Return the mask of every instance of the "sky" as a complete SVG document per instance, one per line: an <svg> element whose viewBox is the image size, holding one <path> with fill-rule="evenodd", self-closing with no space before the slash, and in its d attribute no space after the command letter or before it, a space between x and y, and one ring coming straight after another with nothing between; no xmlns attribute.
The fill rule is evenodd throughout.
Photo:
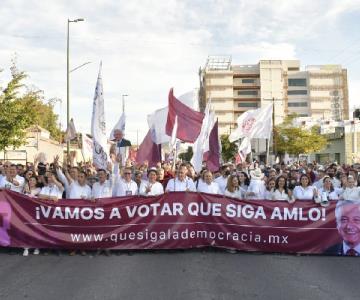
<svg viewBox="0 0 360 300"><path fill-rule="evenodd" d="M175 95L180 95L199 86L198 69L204 66L209 55L231 55L233 64L255 64L261 59L299 59L302 66L322 64L340 64L348 70L348 76L350 107L360 106L360 0L299 0L295 1L279 0L266 1L262 0L187 0L183 1L171 0L91 0L46 0L1 0L0 13L0 68L4 70L0 75L0 88L9 80L11 62L15 57L18 68L28 74L27 83L44 91L45 99L58 98L62 100L55 107L64 129L66 122L66 37L67 19L85 18L84 22L70 23L70 70L87 62L92 62L70 74L70 114L78 131L90 132L93 97L99 66L101 60L105 103L106 126L109 133L120 117L122 110L122 95L127 94L126 101L126 136L136 145L137 135L140 143L148 129L146 116L155 110L166 106L169 89L174 86Z"/></svg>

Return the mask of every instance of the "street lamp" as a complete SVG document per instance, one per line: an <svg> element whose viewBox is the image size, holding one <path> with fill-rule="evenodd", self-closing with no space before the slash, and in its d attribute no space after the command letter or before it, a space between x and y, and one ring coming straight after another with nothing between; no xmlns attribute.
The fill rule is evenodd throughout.
<svg viewBox="0 0 360 300"><path fill-rule="evenodd" d="M70 23L75 23L80 22L85 20L82 18L77 18L79 19L72 20L68 19L67 22L67 126L69 125L70 119L70 115L69 90L69 76L70 72L69 67L69 27ZM67 141L67 157L69 160L70 145L70 141Z"/></svg>

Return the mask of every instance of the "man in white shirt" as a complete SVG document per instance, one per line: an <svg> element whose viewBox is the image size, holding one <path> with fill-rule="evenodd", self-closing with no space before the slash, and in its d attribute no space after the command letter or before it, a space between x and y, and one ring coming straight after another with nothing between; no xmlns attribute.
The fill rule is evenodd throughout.
<svg viewBox="0 0 360 300"><path fill-rule="evenodd" d="M73 181L70 185L69 199L91 199L92 192L90 186L87 185L87 176L85 172L81 171L78 175L78 179L77 181Z"/></svg>
<svg viewBox="0 0 360 300"><path fill-rule="evenodd" d="M313 186L315 186L319 191L323 186L323 179L326 174L325 171L326 170L322 167L321 166L318 170L317 182L316 180L313 184Z"/></svg>
<svg viewBox="0 0 360 300"><path fill-rule="evenodd" d="M54 166L56 170L57 175L60 181L64 186L66 194L66 198L70 198L70 190L71 190L70 186L73 182L78 180L79 168L74 166L70 168L70 172L68 174L66 168L65 171L65 175L62 171L60 167L58 161L60 156L56 156L54 159Z"/></svg>
<svg viewBox="0 0 360 300"><path fill-rule="evenodd" d="M327 175L330 177L334 188L339 188L341 187L341 183L340 180L338 180L335 176L336 171L335 168L331 167L330 166L327 170Z"/></svg>
<svg viewBox="0 0 360 300"><path fill-rule="evenodd" d="M213 181L213 176L211 172L212 171L206 170L208 171L204 171L203 176L204 180L199 179L199 181L197 189L198 192L202 192L212 194L221 194L221 192L218 183Z"/></svg>
<svg viewBox="0 0 360 300"><path fill-rule="evenodd" d="M112 182L113 182L112 178L112 174L111 173L108 180L107 178L107 174L106 170L100 168L97 172L98 182L95 182L92 187L92 199L101 198L108 198L112 197Z"/></svg>
<svg viewBox="0 0 360 300"><path fill-rule="evenodd" d="M151 169L149 169L148 174L148 181L142 181L140 185L140 195L149 196L151 196L160 195L164 193L163 185L159 182L157 182L157 170L154 168Z"/></svg>
<svg viewBox="0 0 360 300"><path fill-rule="evenodd" d="M176 178L173 178L169 180L167 185L166 188L166 192L183 191L190 191L195 192L196 188L194 183L191 179L186 176L187 172L188 171L186 166L185 165L181 165L178 170L178 174Z"/></svg>
<svg viewBox="0 0 360 300"><path fill-rule="evenodd" d="M223 193L224 195L227 184L228 177L230 174L230 167L226 165L225 165L221 167L221 176L217 178L214 180L218 185L220 189L221 193L222 195Z"/></svg>
<svg viewBox="0 0 360 300"><path fill-rule="evenodd" d="M47 172L45 178L46 185L42 188L39 194L39 198L56 201L62 198L62 196L64 189L61 183L56 179L55 175L50 172Z"/></svg>
<svg viewBox="0 0 360 300"><path fill-rule="evenodd" d="M123 174L123 178L122 179L119 175L115 175L117 183L116 183L114 191L114 196L119 197L123 196L127 196L138 195L138 187L135 181L132 180L131 175L132 177L132 172L131 168L124 168Z"/></svg>
<svg viewBox="0 0 360 300"><path fill-rule="evenodd" d="M6 176L2 178L0 185L0 188L4 189L9 189L16 192L22 193L25 182L25 179L17 174L17 166L13 164L7 167L8 169L6 172Z"/></svg>

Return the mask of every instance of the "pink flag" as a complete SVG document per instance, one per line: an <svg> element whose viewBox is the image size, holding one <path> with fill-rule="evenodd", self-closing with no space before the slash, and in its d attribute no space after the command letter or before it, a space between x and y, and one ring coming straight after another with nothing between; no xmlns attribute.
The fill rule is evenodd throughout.
<svg viewBox="0 0 360 300"><path fill-rule="evenodd" d="M207 168L212 172L219 170L220 166L220 147L218 135L218 122L217 120L211 131L209 138L209 151L205 152L204 155L204 161L206 161Z"/></svg>
<svg viewBox="0 0 360 300"><path fill-rule="evenodd" d="M157 163L161 161L161 145L158 145L153 142L151 135L151 129L149 129L149 131L140 145L136 155L136 162L139 163L144 163L144 161L148 161L149 165L149 167L155 167Z"/></svg>
<svg viewBox="0 0 360 300"><path fill-rule="evenodd" d="M171 136L173 128L175 124L175 118L177 115L178 128L176 137L183 141L192 143L196 140L200 133L204 114L200 112L195 111L178 100L173 94L173 89L171 89L169 93L168 102L169 109L168 111L166 127L166 134Z"/></svg>

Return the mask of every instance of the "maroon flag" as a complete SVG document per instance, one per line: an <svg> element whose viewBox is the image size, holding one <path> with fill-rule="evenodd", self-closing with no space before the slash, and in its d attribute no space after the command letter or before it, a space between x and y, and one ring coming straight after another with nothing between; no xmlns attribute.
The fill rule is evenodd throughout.
<svg viewBox="0 0 360 300"><path fill-rule="evenodd" d="M220 146L218 136L218 121L216 121L210 133L209 138L209 151L205 152L203 157L206 162L207 166L208 169L213 172L219 170L220 166Z"/></svg>
<svg viewBox="0 0 360 300"><path fill-rule="evenodd" d="M149 131L140 145L136 155L136 162L139 163L143 163L144 161L148 161L149 165L149 167L155 167L157 163L161 161L161 144L159 145L155 144L152 139L151 130L150 128Z"/></svg>
<svg viewBox="0 0 360 300"><path fill-rule="evenodd" d="M196 111L187 106L177 99L173 94L173 89L171 89L169 93L168 102L168 107L169 107L166 126L166 134L170 136L172 135L172 131L175 123L175 118L177 115L178 128L176 137L181 140L187 142L193 143L199 135L201 130L202 122L205 114Z"/></svg>

